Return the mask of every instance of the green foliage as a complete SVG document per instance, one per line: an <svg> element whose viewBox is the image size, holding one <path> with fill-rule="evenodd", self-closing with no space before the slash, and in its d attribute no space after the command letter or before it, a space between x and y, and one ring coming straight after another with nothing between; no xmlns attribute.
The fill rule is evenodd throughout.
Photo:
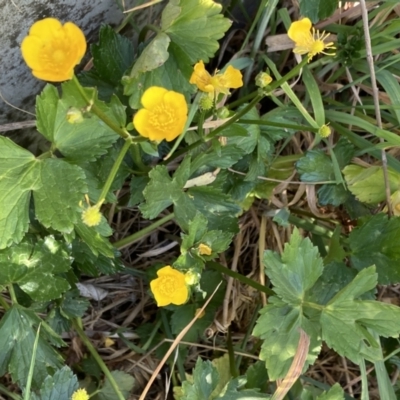
<svg viewBox="0 0 400 400"><path fill-rule="evenodd" d="M11 374L12 379L20 385L24 386L26 382L28 374L28 367L30 364L37 330L40 320L33 311L18 306L14 306L5 313L0 322L0 345L2 350L0 356L0 374L3 375L7 372ZM61 367L63 360L48 342L49 340L58 346L64 344L61 340L48 326L47 330L43 325L40 335L35 359L35 363L32 384L32 388L40 388L51 370L55 371Z"/></svg>
<svg viewBox="0 0 400 400"><path fill-rule="evenodd" d="M86 86L96 86L99 91L99 96L104 100L109 101L114 93L118 93L122 91L121 79L124 74L131 66L134 60L134 49L130 40L123 36L119 35L109 26L104 25L100 27L99 36L99 43L91 45L91 51L93 59L93 68L89 71L81 73L79 76L81 83Z"/></svg>
<svg viewBox="0 0 400 400"><path fill-rule="evenodd" d="M132 69L129 77L124 78L123 83L125 87L124 94L131 96L129 101L131 108L140 108L140 96L149 86L160 86L180 92L193 93L194 89L188 82L192 70L189 66L201 60L207 63L219 48L218 42L231 25L230 21L221 14L222 6L211 0L206 1L190 0L172 0L166 5L161 18L161 30L143 50Z"/></svg>
<svg viewBox="0 0 400 400"><path fill-rule="evenodd" d="M396 217L389 219L385 214L378 214L364 220L362 225L353 230L349 236L349 243L351 250L351 261L353 266L359 270L361 270L371 265L375 265L377 270L379 284L385 284L396 283L400 282L400 270L399 266L400 254L400 249L398 245L398 240L400 233L400 218Z"/></svg>
<svg viewBox="0 0 400 400"><path fill-rule="evenodd" d="M53 376L47 376L40 387L39 394L31 393L29 397L33 400L52 400L56 399L63 400L70 400L72 395L79 387L78 382L76 377L68 366L65 366L59 370L57 370Z"/></svg>
<svg viewBox="0 0 400 400"><path fill-rule="evenodd" d="M125 399L127 399L129 395L135 384L135 379L130 375L122 371L116 370L111 372L112 375L118 387ZM92 397L95 400L115 400L115 392L111 385L109 380L106 379L99 393Z"/></svg>
<svg viewBox="0 0 400 400"><path fill-rule="evenodd" d="M344 176L350 192L354 194L359 201L370 204L377 204L385 199L385 182L382 167L374 166L367 168L355 165L348 165L343 171ZM400 174L388 168L388 177L390 188L392 192L396 191L399 187L400 183Z"/></svg>
<svg viewBox="0 0 400 400"><path fill-rule="evenodd" d="M340 354L347 357L355 363L360 363L363 358L373 361L380 360L380 344L374 339L369 330L385 337L395 337L400 331L400 319L394 315L400 315L400 308L372 300L364 300L358 299L377 285L377 276L374 266L364 269L332 297L323 292L323 287L327 287L332 271L317 283L323 272L322 260L309 240L301 238L299 232L295 230L281 257L270 251L266 251L264 259L267 274L274 286L275 296L271 298L269 304L262 309L253 334L264 340L260 355L261 360L265 360L270 379L275 380L285 376L290 366L299 341L299 328L303 329L310 338L310 346L306 366L315 360L322 340ZM343 274L344 282L349 281L349 275ZM317 288L317 294L312 290L315 284ZM345 333L338 336L338 332Z"/></svg>
<svg viewBox="0 0 400 400"><path fill-rule="evenodd" d="M225 386L219 385L221 373L226 373L228 366L227 362L221 364L208 361L203 361L198 357L191 379L183 382L181 394L178 396L178 400L210 400L214 399L233 400L237 400L241 399L252 400L270 399L269 395L264 394L252 389L247 389L239 390L246 384L246 379L242 377L228 381Z"/></svg>
<svg viewBox="0 0 400 400"><path fill-rule="evenodd" d="M53 151L58 150L69 160L74 161L93 160L106 153L107 149L116 141L118 137L114 131L106 125L96 116L91 113L86 115L85 102L78 91L71 82L62 84L62 88L63 96L59 98L57 90L54 86L48 84L37 99L36 111L37 115L37 128L53 145ZM84 89L87 96L90 99L111 119L118 123L120 122L118 116L113 109L97 99L97 94L95 89ZM81 122L72 123L67 120L67 113L72 107L82 111L83 119Z"/></svg>
<svg viewBox="0 0 400 400"><path fill-rule="evenodd" d="M300 13L302 16L307 17L314 23L331 16L336 9L338 5L338 0L299 0L300 8Z"/></svg>

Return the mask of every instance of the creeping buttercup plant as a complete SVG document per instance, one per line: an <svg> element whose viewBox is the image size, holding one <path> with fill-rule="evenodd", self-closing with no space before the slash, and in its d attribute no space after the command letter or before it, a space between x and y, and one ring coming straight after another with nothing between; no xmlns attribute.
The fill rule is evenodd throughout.
<svg viewBox="0 0 400 400"><path fill-rule="evenodd" d="M161 361L170 363L176 400L241 399L306 399L335 400L353 397L337 384L318 383L304 375L321 354L322 344L360 367L361 397L368 400L367 364L374 369L381 399L396 399L395 384L381 338L397 338L400 332L400 308L377 300L377 286L400 283L399 210L400 164L396 156L400 143L397 132L400 116L396 107L386 108L377 124L368 98L356 104L348 99L356 81L362 81L364 93L369 93L371 71L357 35L357 47L343 44L350 32L361 29L333 23L322 33L312 24L333 14L338 1L299 1L300 17L292 22L286 9L279 7L277 0L262 1L240 51L231 59L221 51L219 63L216 55L229 34L231 10L211 0L170 0L164 7L159 25L138 46L106 25L100 28L99 43L91 45L92 70L76 73L88 45L83 32L75 23L46 18L33 24L20 46L23 58L35 77L48 82L36 100L36 128L48 141L48 151L36 156L4 136L0 138L0 303L4 311L0 324L0 375L9 375L24 397L0 385L0 391L15 399L127 399L136 382L129 373L109 369L89 338L83 318L90 303L79 295L79 281L85 276L112 275L123 271L142 278L156 318L140 326L127 326L117 332L121 341L137 354L145 354L154 345L161 358L182 340L194 344L211 324L229 335L219 346L228 353L211 361L198 358L192 373L185 373L186 347ZM373 52L380 55L376 78L393 106L400 97L396 28L398 23L392 19L371 29ZM121 261L121 252L173 220L180 234L172 237L180 252L171 254L167 262L155 262L144 271ZM255 259L241 271L221 265L238 264L246 211L261 216L258 224L260 275L254 274ZM89 356L72 367L93 377L80 381L66 362L66 331L78 335ZM115 215L132 206L147 226L113 239ZM254 307L241 342L233 343L232 333L237 301L241 297ZM260 40L267 25L271 34L287 32L286 50L265 53ZM264 251L268 228L277 238L278 248ZM123 334L132 330L140 344L130 343ZM229 303L234 279L239 285L233 303ZM242 359L249 354L261 360L250 365ZM161 343L163 339L176 340L169 350ZM148 386L142 390L140 399L151 398ZM382 163L382 149L392 149ZM243 297L240 287L251 289ZM273 104L273 109L265 110L265 103ZM333 33L340 33L338 44ZM279 65L286 59L289 67Z"/></svg>

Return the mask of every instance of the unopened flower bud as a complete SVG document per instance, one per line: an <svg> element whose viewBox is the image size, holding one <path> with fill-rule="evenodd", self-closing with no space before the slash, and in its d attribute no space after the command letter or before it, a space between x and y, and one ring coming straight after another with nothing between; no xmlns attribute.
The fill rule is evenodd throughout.
<svg viewBox="0 0 400 400"><path fill-rule="evenodd" d="M273 79L272 78L268 73L264 72L259 72L255 79L255 81L257 86L261 88L265 88L267 86L271 83Z"/></svg>
<svg viewBox="0 0 400 400"><path fill-rule="evenodd" d="M324 138L328 137L331 133L332 132L330 127L327 125L325 124L321 126L318 131L319 135Z"/></svg>

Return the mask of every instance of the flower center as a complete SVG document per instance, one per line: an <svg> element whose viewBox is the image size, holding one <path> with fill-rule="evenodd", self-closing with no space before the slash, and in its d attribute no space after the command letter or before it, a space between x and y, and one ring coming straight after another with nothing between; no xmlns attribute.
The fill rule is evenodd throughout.
<svg viewBox="0 0 400 400"><path fill-rule="evenodd" d="M149 121L152 126L161 130L165 130L169 128L173 124L175 115L174 110L164 104L161 104L154 108L150 116Z"/></svg>
<svg viewBox="0 0 400 400"><path fill-rule="evenodd" d="M64 51L60 49L56 49L52 55L52 58L54 62L54 63L59 64L63 63L65 61L66 55Z"/></svg>
<svg viewBox="0 0 400 400"><path fill-rule="evenodd" d="M316 40L313 44L311 49L311 53L313 54L317 54L322 52L324 50L325 46L324 42L320 40Z"/></svg>
<svg viewBox="0 0 400 400"><path fill-rule="evenodd" d="M165 276L161 279L159 288L160 292L164 295L169 296L175 292L177 287L177 283L175 277Z"/></svg>

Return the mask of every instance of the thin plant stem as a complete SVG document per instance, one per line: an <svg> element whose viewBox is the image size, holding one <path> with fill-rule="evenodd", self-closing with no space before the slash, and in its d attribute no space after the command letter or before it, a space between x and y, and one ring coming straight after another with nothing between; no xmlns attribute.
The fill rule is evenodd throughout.
<svg viewBox="0 0 400 400"><path fill-rule="evenodd" d="M72 80L82 97L90 108L90 111L94 113L98 117L108 126L115 132L120 136L125 139L127 139L131 137L129 133L123 128L119 126L113 121L95 104L94 104L93 100L88 97L84 89L75 75L74 74Z"/></svg>
<svg viewBox="0 0 400 400"><path fill-rule="evenodd" d="M0 296L0 305L7 311L10 307L9 305L1 295Z"/></svg>
<svg viewBox="0 0 400 400"><path fill-rule="evenodd" d="M14 289L13 284L9 284L8 286L9 292L11 299L13 305L18 303Z"/></svg>
<svg viewBox="0 0 400 400"><path fill-rule="evenodd" d="M376 121L378 128L382 129L382 123L380 107L379 96L379 92L376 81L375 69L373 57L372 52L368 14L367 8L365 0L360 0L361 11L363 23L365 42L367 61L369 67L371 79L372 95L373 97ZM389 216L393 215L392 205L390 200L391 192L388 174L388 163L386 153L384 149L382 149L381 154L382 165L385 187L386 200L388 211ZM380 141L383 142L383 138L380 138Z"/></svg>
<svg viewBox="0 0 400 400"><path fill-rule="evenodd" d="M143 229L112 244L119 250L120 250L125 247L130 245L144 237L152 232L160 226L167 222L171 220L175 217L174 213L171 213Z"/></svg>
<svg viewBox="0 0 400 400"><path fill-rule="evenodd" d="M4 394L8 397L13 400L22 400L22 397L9 391L9 390L2 385L0 385L0 393Z"/></svg>
<svg viewBox="0 0 400 400"><path fill-rule="evenodd" d="M37 331L35 340L33 348L30 366L28 374L27 381L25 389L24 400L29 400L30 398L30 394L35 364L37 351L39 336L40 334L41 324L39 324Z"/></svg>
<svg viewBox="0 0 400 400"><path fill-rule="evenodd" d="M80 325L80 320L74 319L72 322L75 330L80 338L91 354L108 380L116 395L119 400L125 400L125 399L118 386L113 376L108 368L92 344L89 339Z"/></svg>
<svg viewBox="0 0 400 400"><path fill-rule="evenodd" d="M128 150L132 143L131 139L127 138L117 158L114 163L105 183L100 194L97 204L102 204L104 201L106 196L109 191L117 173L122 162Z"/></svg>
<svg viewBox="0 0 400 400"><path fill-rule="evenodd" d="M234 278L243 283L259 291L268 295L275 295L274 291L249 278L237 272L231 270L216 262L210 261L206 264L213 269L221 273L229 276Z"/></svg>

